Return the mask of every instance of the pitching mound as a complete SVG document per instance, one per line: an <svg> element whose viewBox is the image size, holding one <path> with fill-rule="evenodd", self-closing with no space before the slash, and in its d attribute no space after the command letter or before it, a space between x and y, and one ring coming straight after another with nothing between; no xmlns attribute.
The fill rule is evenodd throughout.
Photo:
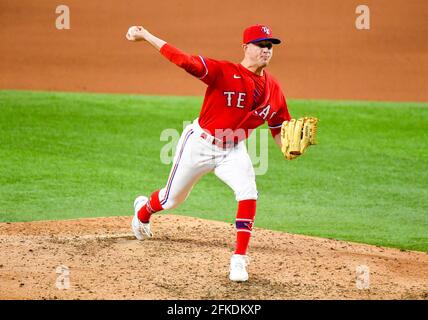
<svg viewBox="0 0 428 320"><path fill-rule="evenodd" d="M130 230L131 217L121 217L23 223L0 223L0 299L428 299L428 254L419 252L412 252L332 240L294 235L255 228L250 249L251 262L249 267L250 279L247 283L231 283L228 279L229 260L233 247L235 232L233 226L225 223L172 215L156 215L153 220L154 238L141 242L135 240ZM68 266L69 274L68 280L63 281L64 274L56 274L57 266ZM356 270L359 265L369 271L369 277L357 276ZM69 280L69 289L63 288Z"/></svg>

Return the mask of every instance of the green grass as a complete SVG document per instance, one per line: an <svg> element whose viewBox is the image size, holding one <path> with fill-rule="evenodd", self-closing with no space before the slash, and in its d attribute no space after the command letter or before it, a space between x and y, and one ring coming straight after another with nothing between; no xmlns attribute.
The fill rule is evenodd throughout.
<svg viewBox="0 0 428 320"><path fill-rule="evenodd" d="M0 91L0 221L22 221L122 215L131 215L133 198L138 194L147 194L165 184L171 166L160 163L160 150L166 144L158 139L165 128L182 129L182 122L197 117L202 99L192 97L166 97L123 95L53 93L13 91ZM312 115L320 117L319 145L310 148L305 156L293 161L285 161L273 141L269 138L269 168L267 174L256 177L260 195L256 220L257 227L290 232L415 250L428 251L428 103L397 103L290 100L288 105L293 116ZM232 191L210 173L196 185L187 201L171 213L224 221L233 223L236 205Z"/></svg>

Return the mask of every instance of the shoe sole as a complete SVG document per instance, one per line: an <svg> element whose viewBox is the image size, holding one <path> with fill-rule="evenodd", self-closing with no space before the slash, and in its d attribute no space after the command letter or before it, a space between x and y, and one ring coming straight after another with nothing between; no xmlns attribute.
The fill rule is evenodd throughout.
<svg viewBox="0 0 428 320"><path fill-rule="evenodd" d="M249 276L248 277L248 273L244 275L240 274L242 275L236 275L238 274L233 275L232 273L229 273L229 279L232 281L240 282L244 282L248 280Z"/></svg>
<svg viewBox="0 0 428 320"><path fill-rule="evenodd" d="M230 280L236 282L244 282L248 281L249 276L248 278L248 276L244 278L235 278L229 277Z"/></svg>

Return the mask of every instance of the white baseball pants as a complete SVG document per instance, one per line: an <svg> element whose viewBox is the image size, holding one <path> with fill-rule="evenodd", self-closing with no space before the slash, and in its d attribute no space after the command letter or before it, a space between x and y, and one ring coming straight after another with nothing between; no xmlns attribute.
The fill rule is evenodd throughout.
<svg viewBox="0 0 428 320"><path fill-rule="evenodd" d="M159 191L159 199L160 203L164 209L173 209L182 203L188 196L195 183L205 174L214 171L215 175L230 187L234 192L237 201L252 199L257 200L258 194L256 186L254 169L245 145L245 141L242 141L235 146L224 149L213 144L200 136L205 132L198 124L198 118L193 123L187 126L184 130L178 142L172 168L166 186ZM214 137L208 135L209 140Z"/></svg>

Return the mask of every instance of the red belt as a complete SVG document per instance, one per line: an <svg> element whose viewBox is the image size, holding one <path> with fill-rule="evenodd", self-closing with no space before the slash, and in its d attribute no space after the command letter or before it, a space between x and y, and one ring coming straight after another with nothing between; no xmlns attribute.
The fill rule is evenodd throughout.
<svg viewBox="0 0 428 320"><path fill-rule="evenodd" d="M230 141L223 141L219 139L212 136L209 136L207 133L203 132L205 133L201 133L200 137L206 140L212 144L217 146L221 148L225 148L237 145L238 142Z"/></svg>

